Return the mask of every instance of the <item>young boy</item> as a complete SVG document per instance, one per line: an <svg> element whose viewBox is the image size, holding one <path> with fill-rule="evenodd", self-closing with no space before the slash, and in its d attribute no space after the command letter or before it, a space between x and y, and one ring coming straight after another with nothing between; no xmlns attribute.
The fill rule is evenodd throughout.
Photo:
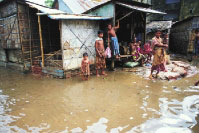
<svg viewBox="0 0 199 133"><path fill-rule="evenodd" d="M116 33L115 33L118 28L119 30L119 22L118 20L118 25L116 27L112 27L112 25L110 24L108 24L108 44L110 48L110 39L111 41L112 46L114 57L115 55L118 60L120 57L119 45Z"/></svg>
<svg viewBox="0 0 199 133"><path fill-rule="evenodd" d="M86 53L83 54L83 59L81 64L82 78L84 80L88 80L88 79L90 75L90 63L88 58L88 54Z"/></svg>
<svg viewBox="0 0 199 133"><path fill-rule="evenodd" d="M99 30L101 31L98 31L98 37L95 42L96 56L96 73L97 77L101 76L99 75L99 71L101 70L101 74L103 75L107 75L104 71L105 67L106 69L105 53L104 45L103 36L103 31Z"/></svg>

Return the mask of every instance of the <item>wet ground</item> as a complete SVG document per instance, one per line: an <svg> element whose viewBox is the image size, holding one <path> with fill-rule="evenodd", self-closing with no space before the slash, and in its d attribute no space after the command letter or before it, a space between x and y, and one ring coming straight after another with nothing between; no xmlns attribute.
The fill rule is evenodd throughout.
<svg viewBox="0 0 199 133"><path fill-rule="evenodd" d="M174 81L148 80L129 72L119 71L108 73L108 76L99 78L92 76L89 81L82 81L81 78L63 79L55 79L44 77L36 77L29 74L24 75L14 71L2 68L0 68L0 132L40 132L61 132L65 133L70 132L84 132L88 133L92 132L101 133L107 132L116 133L120 132L137 133L199 133L199 87L194 87L195 80L199 79L199 75Z"/></svg>

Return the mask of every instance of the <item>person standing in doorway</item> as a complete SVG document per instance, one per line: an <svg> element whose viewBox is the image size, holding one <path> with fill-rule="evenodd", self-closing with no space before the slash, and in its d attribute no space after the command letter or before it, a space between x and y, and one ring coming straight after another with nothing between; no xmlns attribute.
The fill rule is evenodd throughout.
<svg viewBox="0 0 199 133"><path fill-rule="evenodd" d="M195 33L194 46L195 54L195 58L199 57L198 56L199 42L199 29L196 29Z"/></svg>
<svg viewBox="0 0 199 133"><path fill-rule="evenodd" d="M111 43L112 48L113 52L113 55L116 56L117 59L121 58L120 57L119 45L116 33L116 30L119 29L120 25L119 27L119 20L117 26L113 27L112 24L108 24L108 45L110 48L110 41Z"/></svg>

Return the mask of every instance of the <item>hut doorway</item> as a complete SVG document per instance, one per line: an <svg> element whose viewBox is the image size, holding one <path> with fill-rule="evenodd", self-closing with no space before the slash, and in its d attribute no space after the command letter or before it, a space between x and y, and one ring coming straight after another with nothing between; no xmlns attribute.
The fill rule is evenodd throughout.
<svg viewBox="0 0 199 133"><path fill-rule="evenodd" d="M117 35L120 46L120 51L121 55L126 55L130 54L128 50L128 44L134 40L134 37L138 38L137 39L137 41L141 41L142 45L145 41L145 25L146 27L145 13L134 10L131 9L117 4L116 5L115 22L117 26L117 21L120 21L120 27L117 32Z"/></svg>
<svg viewBox="0 0 199 133"><path fill-rule="evenodd" d="M52 67L61 68L61 70L63 65L62 62L62 56L60 38L60 30L59 21L50 19L48 16L40 16L38 17L36 14L39 11L35 9L30 9L30 12L31 22L30 22L32 34L31 41L32 39L31 45L32 43L32 49L33 51L37 51L37 54L32 53L33 55L33 66L37 65L42 66L42 59L43 57L44 62L43 66L48 67ZM41 45L41 41L42 39L42 43ZM39 18L39 17L40 17L40 21ZM39 26L40 24L40 28Z"/></svg>

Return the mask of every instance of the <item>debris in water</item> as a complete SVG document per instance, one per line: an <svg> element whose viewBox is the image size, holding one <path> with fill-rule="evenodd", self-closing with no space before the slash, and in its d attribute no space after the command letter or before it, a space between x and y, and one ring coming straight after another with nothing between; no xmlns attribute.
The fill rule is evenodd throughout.
<svg viewBox="0 0 199 133"><path fill-rule="evenodd" d="M190 64L180 61L171 61L171 63L166 66L167 70L168 70L167 72L163 72L161 71L158 75L158 79L163 80L176 80L182 78L186 76L189 77L194 75L198 73L198 69L195 67L190 65ZM141 67L138 67L136 70L132 71L127 71L130 72L134 72L138 75L147 79L148 79L151 71L151 67L145 66Z"/></svg>
<svg viewBox="0 0 199 133"><path fill-rule="evenodd" d="M131 117L128 119L132 120L135 118Z"/></svg>

